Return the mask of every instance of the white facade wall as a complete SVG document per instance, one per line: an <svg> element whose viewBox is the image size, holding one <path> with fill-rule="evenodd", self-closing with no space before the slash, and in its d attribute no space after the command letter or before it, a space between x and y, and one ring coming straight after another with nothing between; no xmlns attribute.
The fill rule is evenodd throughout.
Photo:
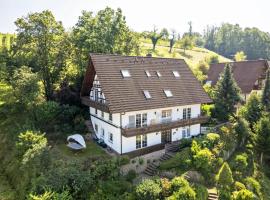
<svg viewBox="0 0 270 200"><path fill-rule="evenodd" d="M191 118L197 118L200 114L200 104L195 105L181 106L155 109L147 110L142 111L128 112L121 114L119 113L113 114L113 120L111 123L109 120L109 113L104 113L104 118L102 118L102 113L99 109L96 116L95 109L90 107L91 120L94 128L95 128L95 124L98 125L98 130L96 134L98 138L102 138L102 127L104 130L104 142L113 149L121 155L121 128L120 130L121 122L122 117L122 127L125 127L129 125L129 116L132 115L147 113L147 124L156 123L161 120L162 110L172 110L172 121L183 119L183 108L191 108ZM126 137L122 136L122 153L130 152L136 150L136 136L130 137ZM159 144L161 143L161 132L156 132L152 133L147 133L147 147ZM188 127L180 127L172 130L172 141L176 141L182 139L182 130ZM200 134L200 124L190 126L190 137ZM113 141L112 144L109 140L109 133L113 133Z"/></svg>

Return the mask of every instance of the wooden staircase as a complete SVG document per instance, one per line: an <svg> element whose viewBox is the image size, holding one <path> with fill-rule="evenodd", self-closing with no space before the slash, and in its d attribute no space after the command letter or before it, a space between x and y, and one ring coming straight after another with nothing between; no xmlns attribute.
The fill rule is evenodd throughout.
<svg viewBox="0 0 270 200"><path fill-rule="evenodd" d="M209 192L211 193L208 193L208 200L218 200L219 198L218 194L213 192Z"/></svg>

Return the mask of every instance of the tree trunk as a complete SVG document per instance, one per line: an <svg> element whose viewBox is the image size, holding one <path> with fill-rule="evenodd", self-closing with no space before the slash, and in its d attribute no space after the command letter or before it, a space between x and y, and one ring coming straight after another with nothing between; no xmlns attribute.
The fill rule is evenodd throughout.
<svg viewBox="0 0 270 200"><path fill-rule="evenodd" d="M153 52L155 50L156 44L158 42L153 42Z"/></svg>
<svg viewBox="0 0 270 200"><path fill-rule="evenodd" d="M260 162L262 166L263 163L263 151L260 155Z"/></svg>
<svg viewBox="0 0 270 200"><path fill-rule="evenodd" d="M170 53L172 52L172 46L170 46L169 54Z"/></svg>

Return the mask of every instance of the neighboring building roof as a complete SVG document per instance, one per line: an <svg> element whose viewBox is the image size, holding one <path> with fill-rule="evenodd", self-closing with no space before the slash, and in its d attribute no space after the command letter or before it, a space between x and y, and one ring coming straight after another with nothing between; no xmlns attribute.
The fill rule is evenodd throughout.
<svg viewBox="0 0 270 200"><path fill-rule="evenodd" d="M151 109L186 105L206 103L212 102L204 90L187 65L184 60L176 59L130 56L110 55L98 54L90 54L90 59L88 68L86 73L81 92L81 96L89 96L95 74L97 74L99 80L104 94L108 103L110 112L115 113ZM128 70L131 77L122 78L121 70ZM164 93L164 89L170 90L173 95L172 97L167 97ZM148 90L152 98L146 99L143 91ZM178 71L181 77L175 77L172 71ZM148 77L145 71L146 70L152 75ZM156 76L158 71L161 75L160 77Z"/></svg>
<svg viewBox="0 0 270 200"><path fill-rule="evenodd" d="M242 61L225 63L211 64L208 73L208 81L212 81L212 85L215 85L224 69L226 63L227 64L231 64L232 68L233 75L238 85L242 91L242 93L246 93L245 94L249 93L253 90L255 82L262 77L264 73L267 69L269 66L267 61L265 60L254 60L250 61Z"/></svg>

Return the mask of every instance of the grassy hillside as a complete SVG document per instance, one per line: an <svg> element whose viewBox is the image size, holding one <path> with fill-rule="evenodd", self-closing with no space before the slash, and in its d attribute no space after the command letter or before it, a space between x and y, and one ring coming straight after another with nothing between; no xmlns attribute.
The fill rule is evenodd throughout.
<svg viewBox="0 0 270 200"><path fill-rule="evenodd" d="M141 42L141 55L147 55L145 54L150 53L155 57L159 57L174 58L185 59L188 65L192 68L197 65L199 61L204 60L214 55L217 55L219 59L219 62L227 62L231 61L231 60L220 55L214 52L208 50L204 48L196 47L195 47L190 50L186 50L184 54L184 49L181 49L179 44L175 44L174 49L173 47L172 53L169 53L169 42L167 41L159 41L156 47L155 51L152 51L152 44L150 40L148 39L142 39Z"/></svg>

